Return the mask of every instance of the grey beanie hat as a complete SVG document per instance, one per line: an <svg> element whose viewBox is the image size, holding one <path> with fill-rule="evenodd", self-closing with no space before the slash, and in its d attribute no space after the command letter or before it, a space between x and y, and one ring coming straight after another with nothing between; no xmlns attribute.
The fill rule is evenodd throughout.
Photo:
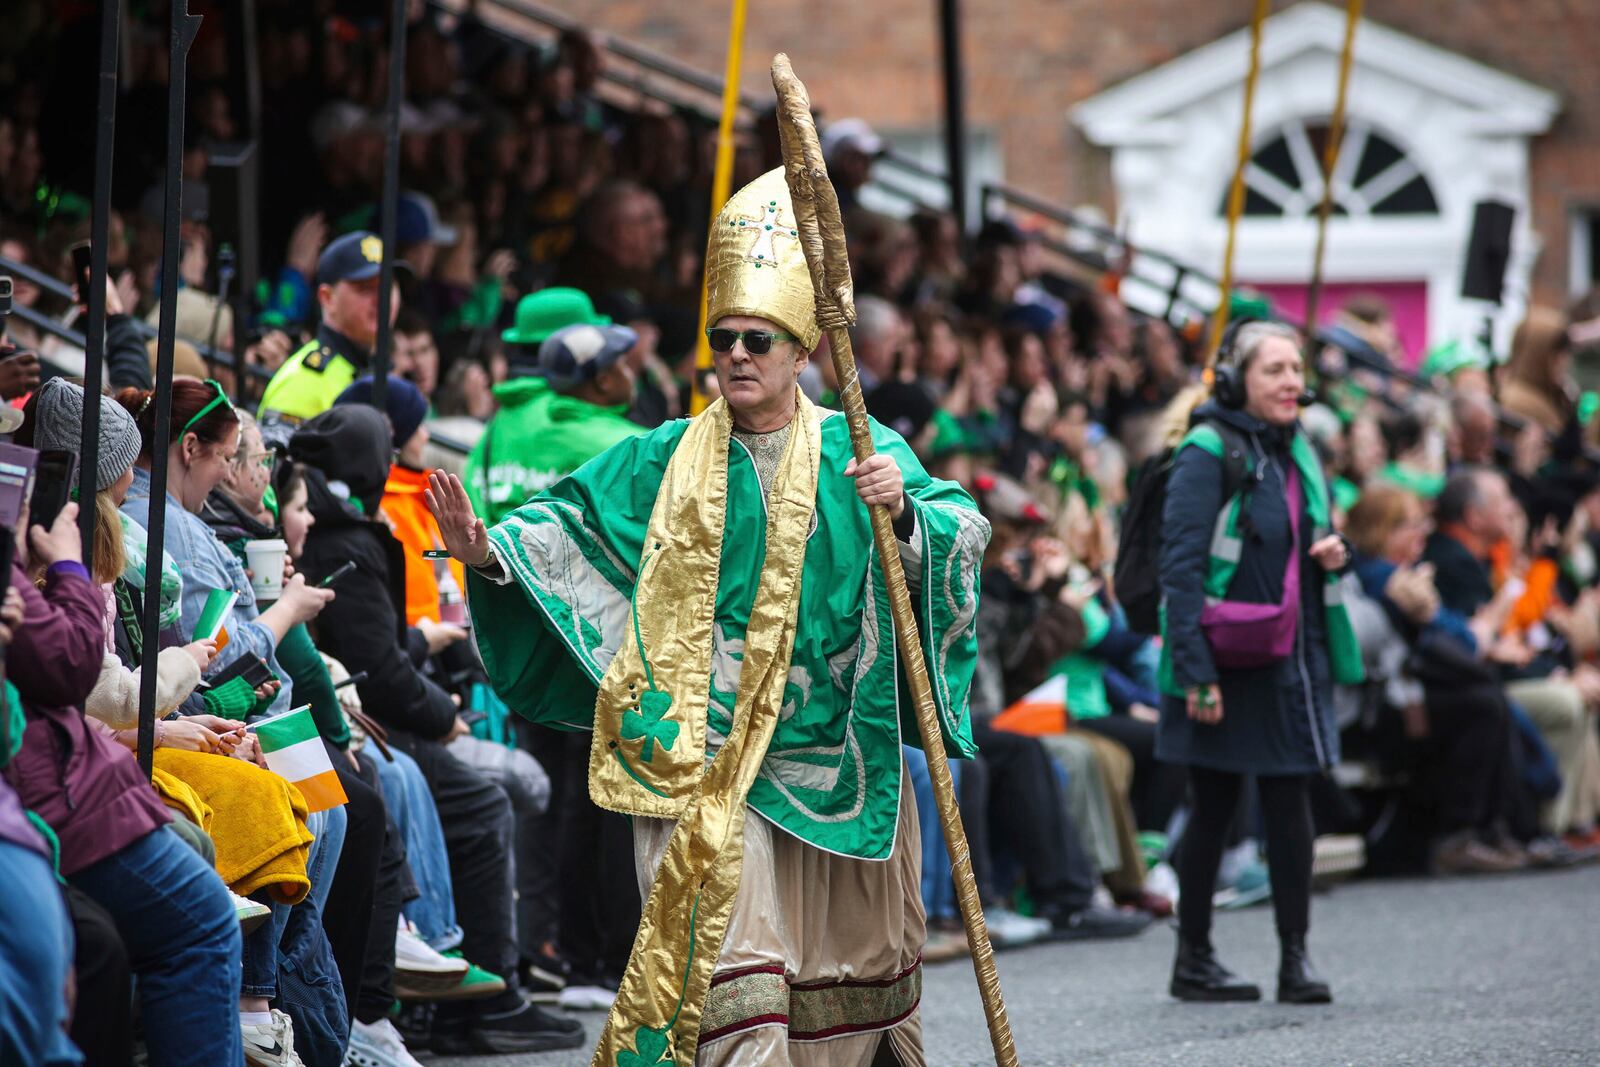
<svg viewBox="0 0 1600 1067"><path fill-rule="evenodd" d="M78 453L81 445L84 389L57 377L46 382L39 391L36 409L35 447L41 450L58 449ZM141 448L140 434L132 416L110 396L101 396L101 405L96 485L97 491L104 491L134 465Z"/></svg>

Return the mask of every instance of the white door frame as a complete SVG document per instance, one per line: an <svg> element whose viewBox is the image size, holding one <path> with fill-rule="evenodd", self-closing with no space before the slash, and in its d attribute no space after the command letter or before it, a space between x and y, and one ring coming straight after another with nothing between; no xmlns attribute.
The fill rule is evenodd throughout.
<svg viewBox="0 0 1600 1067"><path fill-rule="evenodd" d="M1365 19L1357 35L1346 111L1399 146L1427 178L1439 207L1438 216L1335 217L1330 222L1324 273L1327 281L1426 281L1430 341L1474 331L1483 321L1484 306L1459 298L1461 273L1475 202L1491 197L1512 204L1518 212L1504 300L1496 330L1509 333L1525 308L1538 242L1529 225L1529 141L1549 128L1560 105L1554 93ZM1218 212L1235 165L1250 33L1242 29L1090 98L1076 108L1073 117L1090 141L1110 150L1120 216L1134 241L1217 273L1225 239L1225 221ZM1253 123L1258 148L1291 121L1325 121L1333 106L1344 27L1343 11L1309 0L1271 17L1265 27ZM1306 282L1315 240L1314 220L1304 217L1243 218L1236 243L1235 276L1262 281Z"/></svg>

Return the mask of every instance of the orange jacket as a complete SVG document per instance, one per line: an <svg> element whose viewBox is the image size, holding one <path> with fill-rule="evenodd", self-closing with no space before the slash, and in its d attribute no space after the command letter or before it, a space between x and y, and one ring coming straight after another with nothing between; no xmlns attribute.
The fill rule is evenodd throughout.
<svg viewBox="0 0 1600 1067"><path fill-rule="evenodd" d="M415 625L420 618L440 619L438 578L441 562L423 559L422 552L444 547L437 525L427 507L423 494L427 484L427 472L406 469L397 464L391 467L381 509L392 524L394 535L405 547L406 624ZM453 559L442 562L450 567L459 588L465 590L465 577L460 563Z"/></svg>

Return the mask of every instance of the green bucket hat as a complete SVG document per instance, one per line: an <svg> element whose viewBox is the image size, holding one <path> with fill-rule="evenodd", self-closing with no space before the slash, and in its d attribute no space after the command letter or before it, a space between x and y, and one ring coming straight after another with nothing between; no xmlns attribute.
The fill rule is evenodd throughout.
<svg viewBox="0 0 1600 1067"><path fill-rule="evenodd" d="M514 326L502 332L502 340L509 344L536 346L541 344L554 333L564 327L583 324L597 326L611 326L612 318L596 313L589 295L580 290L566 287L551 287L531 293L520 300L516 309Z"/></svg>

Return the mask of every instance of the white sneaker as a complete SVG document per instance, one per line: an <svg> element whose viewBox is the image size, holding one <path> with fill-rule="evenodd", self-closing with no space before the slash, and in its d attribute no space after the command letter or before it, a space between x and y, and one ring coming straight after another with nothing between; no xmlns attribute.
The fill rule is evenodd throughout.
<svg viewBox="0 0 1600 1067"><path fill-rule="evenodd" d="M406 924L402 923L397 931L395 944L396 982L412 993L445 992L457 987L467 972L469 965L465 959L446 957L433 949Z"/></svg>
<svg viewBox="0 0 1600 1067"><path fill-rule="evenodd" d="M1313 872L1313 882L1319 884L1352 876L1360 871L1365 865L1365 841L1360 835L1346 834L1330 834L1316 837L1314 841Z"/></svg>
<svg viewBox="0 0 1600 1067"><path fill-rule="evenodd" d="M242 931L241 935L247 936L261 925L271 914L271 908L228 890Z"/></svg>
<svg viewBox="0 0 1600 1067"><path fill-rule="evenodd" d="M1167 862L1161 862L1150 869L1145 875L1145 890L1166 898L1176 906L1179 898L1179 885L1175 870Z"/></svg>
<svg viewBox="0 0 1600 1067"><path fill-rule="evenodd" d="M572 1011L610 1011L618 991L595 985L569 985L561 991L558 997L558 1003L561 1008Z"/></svg>
<svg viewBox="0 0 1600 1067"><path fill-rule="evenodd" d="M352 1019L349 1048L343 1062L346 1067L423 1067L409 1052L398 1031L387 1018L372 1024L366 1024Z"/></svg>
<svg viewBox="0 0 1600 1067"><path fill-rule="evenodd" d="M992 906L984 909L984 919L992 943L997 947L1014 947L1039 941L1050 935L1054 926L1048 919L1024 916L1001 906Z"/></svg>
<svg viewBox="0 0 1600 1067"><path fill-rule="evenodd" d="M247 1024L240 1022L246 1062L253 1067L306 1067L294 1050L294 1043L292 1021L288 1015L278 1009L271 1009L271 1024Z"/></svg>

